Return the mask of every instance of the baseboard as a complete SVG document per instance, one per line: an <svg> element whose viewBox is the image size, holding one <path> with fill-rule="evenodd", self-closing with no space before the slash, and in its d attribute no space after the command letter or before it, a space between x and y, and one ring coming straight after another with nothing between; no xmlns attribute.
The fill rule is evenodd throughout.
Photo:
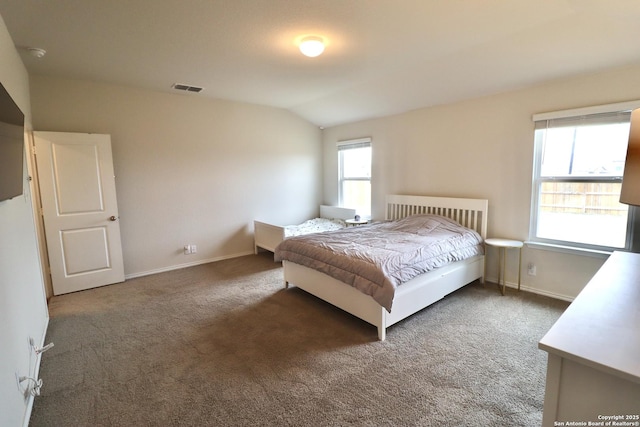
<svg viewBox="0 0 640 427"><path fill-rule="evenodd" d="M125 275L125 280L166 272L209 263L244 256L250 255L254 255L254 251L249 251L245 252L218 257L200 260L188 263L180 264L142 272L134 273L129 274Z"/></svg>
<svg viewBox="0 0 640 427"><path fill-rule="evenodd" d="M530 287L528 286L522 285L521 290L545 296L552 298L569 302L571 302L576 298L570 296L559 294L552 292ZM512 286L517 290L517 283Z"/></svg>
<svg viewBox="0 0 640 427"><path fill-rule="evenodd" d="M245 252L201 260L189 263L180 264L152 270L125 275L125 280L171 271L185 268L238 257L250 255L255 255L254 251L247 251ZM576 298L574 297L560 294L524 285L521 285L521 290L565 301L571 302ZM506 287L517 289L518 285L515 283L507 281L506 283ZM488 282L497 283L497 278L487 277L484 279Z"/></svg>
<svg viewBox="0 0 640 427"><path fill-rule="evenodd" d="M564 301L571 302L575 299L575 297L569 296L548 291L524 285L521 285L520 289L524 291ZM517 289L519 284L507 281L506 288ZM497 278L486 277L485 281L493 283L497 283Z"/></svg>
<svg viewBox="0 0 640 427"><path fill-rule="evenodd" d="M23 421L23 427L28 427L30 420L31 413L33 408L35 397L30 394L28 396L27 404ZM40 362L41 364L42 352L36 356L36 359L34 369L33 378L39 379ZM44 331L38 347L44 347L47 333L49 320L49 316L47 314L44 326Z"/></svg>

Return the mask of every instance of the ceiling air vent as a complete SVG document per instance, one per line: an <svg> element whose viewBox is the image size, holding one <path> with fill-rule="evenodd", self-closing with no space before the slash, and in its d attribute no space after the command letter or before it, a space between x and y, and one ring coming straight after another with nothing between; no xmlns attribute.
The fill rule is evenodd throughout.
<svg viewBox="0 0 640 427"><path fill-rule="evenodd" d="M172 85L172 88L183 91L197 93L201 92L204 88L196 86L176 83Z"/></svg>

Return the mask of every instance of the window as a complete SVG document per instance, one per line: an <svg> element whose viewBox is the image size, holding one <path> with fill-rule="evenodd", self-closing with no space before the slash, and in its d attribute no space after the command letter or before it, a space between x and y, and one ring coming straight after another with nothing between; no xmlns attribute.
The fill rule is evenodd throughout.
<svg viewBox="0 0 640 427"><path fill-rule="evenodd" d="M371 162L372 154L370 137L355 140L338 142L339 195L339 206L356 209L357 214L363 217L370 217L371 213Z"/></svg>
<svg viewBox="0 0 640 427"><path fill-rule="evenodd" d="M532 198L531 241L556 245L606 251L631 248L632 214L628 206L619 202L622 178L626 156L630 124L630 109L618 111L576 115L552 113L535 116L535 149Z"/></svg>

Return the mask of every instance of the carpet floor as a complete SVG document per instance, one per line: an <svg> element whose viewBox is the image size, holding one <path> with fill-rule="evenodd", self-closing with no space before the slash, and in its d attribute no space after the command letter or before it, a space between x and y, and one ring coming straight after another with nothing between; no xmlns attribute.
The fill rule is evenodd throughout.
<svg viewBox="0 0 640 427"><path fill-rule="evenodd" d="M29 426L488 426L537 426L541 425L547 355L536 345L569 303L511 289L502 297L495 285L473 283L388 329L386 342L378 342L376 328L295 288L284 289L280 264L275 263L268 252L134 279L118 284L51 298L47 341L56 345L42 356L40 375L44 383L40 397L36 397Z"/></svg>

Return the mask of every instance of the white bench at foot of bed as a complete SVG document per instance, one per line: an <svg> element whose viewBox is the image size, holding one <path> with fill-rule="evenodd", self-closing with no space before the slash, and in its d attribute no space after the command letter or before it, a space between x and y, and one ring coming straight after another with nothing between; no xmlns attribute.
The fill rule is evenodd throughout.
<svg viewBox="0 0 640 427"><path fill-rule="evenodd" d="M438 301L450 293L478 279L483 279L484 267L484 255L479 255L472 258L445 266L416 277L398 287L396 291L391 312L390 314L371 297L346 284L320 272L288 261L283 261L285 286L294 285L377 327L379 340L385 340L386 334L386 328Z"/></svg>

